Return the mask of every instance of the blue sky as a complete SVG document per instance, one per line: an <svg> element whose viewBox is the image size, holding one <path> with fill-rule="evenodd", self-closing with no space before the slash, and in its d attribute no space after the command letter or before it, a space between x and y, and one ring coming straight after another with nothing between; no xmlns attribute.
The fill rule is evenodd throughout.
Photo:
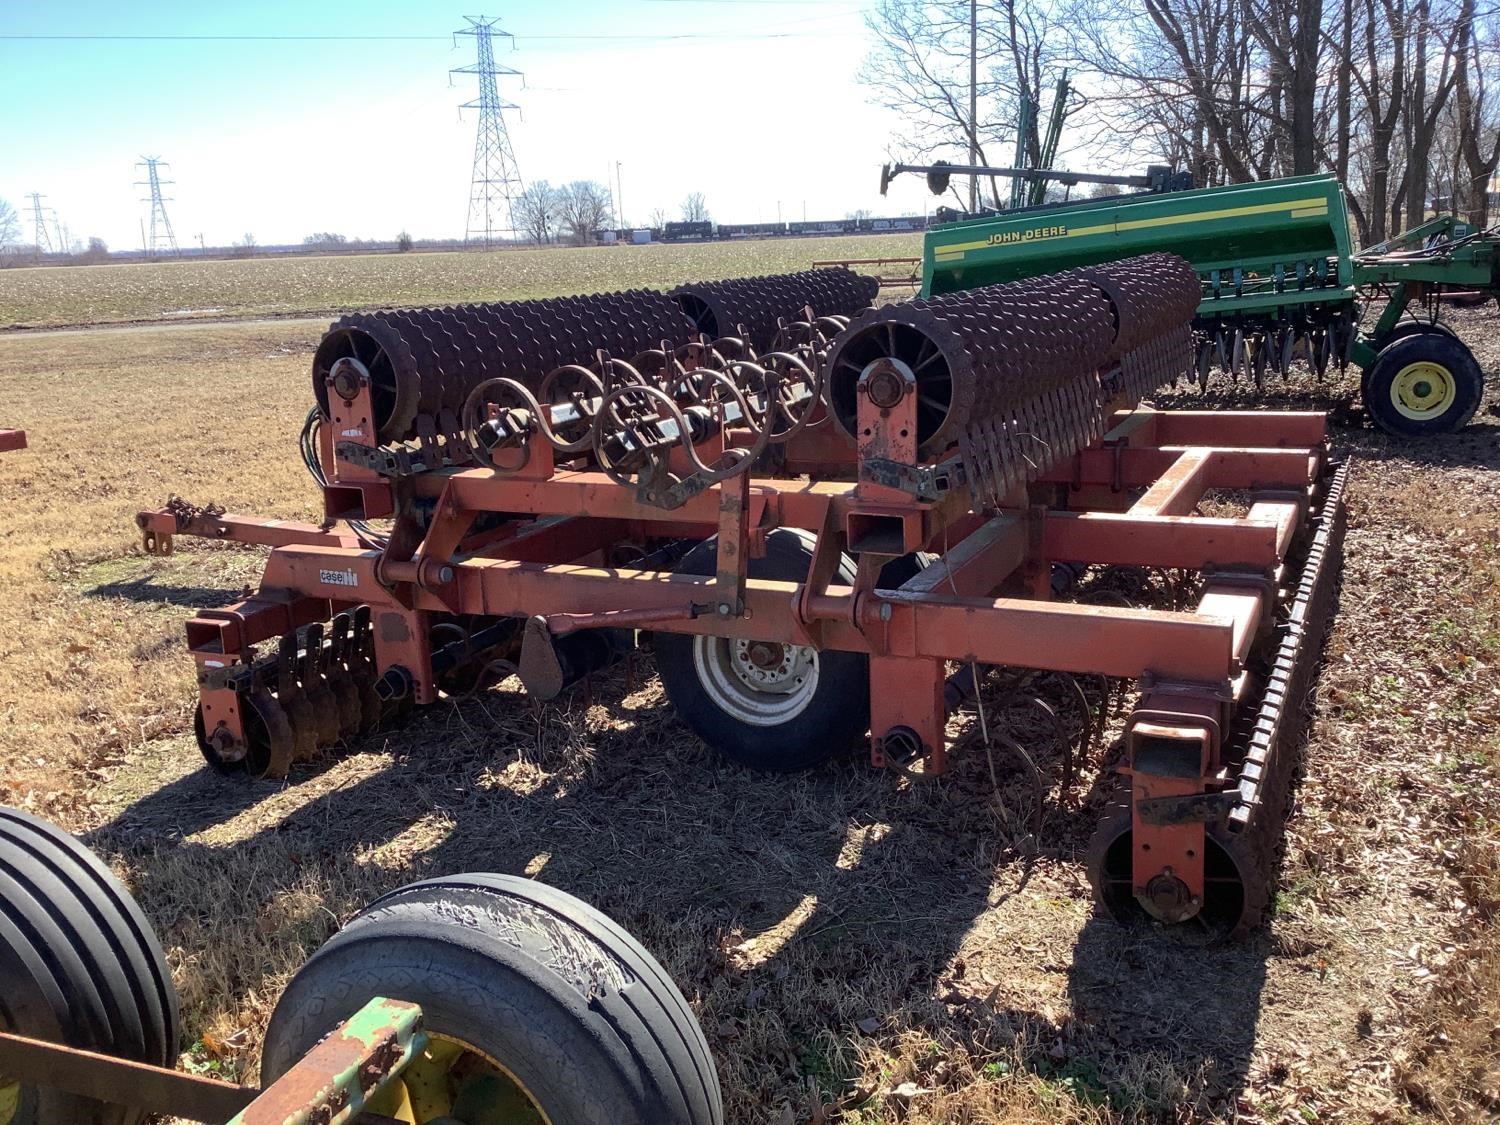
<svg viewBox="0 0 1500 1125"><path fill-rule="evenodd" d="M140 244L137 159L156 154L170 162L169 211L180 243L226 244L252 231L261 243L296 241L316 230L387 239L403 228L422 238L462 235L475 128L474 113L456 107L475 95L474 79L446 72L472 61L472 41L448 34L482 10L376 0L324 3L84 2L64 4L0 3L0 36L330 36L324 41L253 41L0 39L0 196L22 210L27 192L42 191L75 238L98 234L117 249ZM497 60L525 73L501 88L523 110L507 116L523 178L604 180L619 160L625 217L640 224L659 206L673 216L687 192L703 191L716 220L754 221L822 217L866 207L880 213L920 212L932 204L914 177L899 182L885 202L877 194L878 171L900 117L872 105L855 77L869 48L860 0L548 0L490 10L516 38L516 50L497 49ZM408 42L342 36L432 36Z"/></svg>

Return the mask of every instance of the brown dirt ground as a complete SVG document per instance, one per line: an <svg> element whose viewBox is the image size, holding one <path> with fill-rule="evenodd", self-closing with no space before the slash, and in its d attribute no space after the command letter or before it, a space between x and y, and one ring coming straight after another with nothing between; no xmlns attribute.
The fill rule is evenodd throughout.
<svg viewBox="0 0 1500 1125"><path fill-rule="evenodd" d="M1347 383L1295 384L1278 401L1341 410L1340 442L1356 456L1344 581L1270 922L1243 944L1205 948L1171 933L1123 929L1094 916L1081 857L1096 815L1098 756L1032 836L1026 782L1002 761L997 797L983 752L969 736L949 778L917 784L853 762L790 778L757 776L718 761L675 719L645 658L596 681L590 695L536 712L506 689L432 708L400 731L358 742L277 784L222 780L201 769L189 728L193 690L180 624L195 608L229 601L258 571L257 551L184 542L170 560L142 556L130 516L175 494L260 514L309 519L317 498L294 453L314 330L274 325L0 339L0 421L29 429L33 448L0 461L0 797L80 829L130 883L167 945L184 1005L190 1067L253 1077L258 1042L280 987L311 950L367 899L414 878L469 868L529 874L588 899L621 920L666 964L702 1019L721 1072L730 1122L1094 1120L1481 1120L1500 1109L1500 880L1495 877L1500 826L1500 425L1493 398L1461 435L1419 443L1391 441L1357 424ZM1493 379L1500 371L1500 313L1493 307L1455 318Z"/></svg>

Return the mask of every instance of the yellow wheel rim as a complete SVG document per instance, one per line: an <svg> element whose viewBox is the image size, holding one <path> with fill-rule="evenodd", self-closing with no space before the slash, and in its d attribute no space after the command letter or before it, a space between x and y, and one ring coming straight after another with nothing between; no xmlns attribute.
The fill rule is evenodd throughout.
<svg viewBox="0 0 1500 1125"><path fill-rule="evenodd" d="M398 1077L368 1103L367 1110L413 1125L425 1125L429 1122L459 1122L463 1125L552 1125L520 1079L496 1059L466 1043L429 1032L427 1049L411 1061Z"/></svg>
<svg viewBox="0 0 1500 1125"><path fill-rule="evenodd" d="M1425 360L1409 364L1398 372L1392 383L1390 393L1392 404L1401 415L1409 419L1419 421L1432 419L1445 413L1457 398L1457 385L1450 371L1440 364Z"/></svg>

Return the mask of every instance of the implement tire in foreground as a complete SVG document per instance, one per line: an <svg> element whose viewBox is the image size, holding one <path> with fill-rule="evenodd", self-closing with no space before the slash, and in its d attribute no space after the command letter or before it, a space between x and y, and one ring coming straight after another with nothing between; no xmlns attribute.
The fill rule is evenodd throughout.
<svg viewBox="0 0 1500 1125"><path fill-rule="evenodd" d="M108 868L76 839L47 822L18 810L0 807L0 1030L162 1067L172 1067L176 1062L179 1030L177 997L159 942L137 904ZM10 1125L133 1125L144 1113L0 1077L0 1121Z"/></svg>
<svg viewBox="0 0 1500 1125"><path fill-rule="evenodd" d="M702 740L729 758L752 769L781 772L809 769L855 748L870 726L868 658L863 654L785 644L662 632L653 637L657 666L670 703ZM765 555L748 561L749 578L803 583L807 578L816 537L802 530L779 528L767 534ZM714 575L717 564L717 540L708 539L689 552L675 569L678 574ZM855 565L846 556L834 581L836 585L854 585Z"/></svg>
<svg viewBox="0 0 1500 1125"><path fill-rule="evenodd" d="M557 890L526 879L490 874L464 874L421 882L394 891L370 905L316 952L293 979L273 1012L264 1045L261 1073L263 1088L284 1073L318 1041L375 996L419 1003L430 1045L368 1108L404 1121L503 1120L521 1125L723 1125L719 1083L701 1028L666 971L623 929L595 909Z"/></svg>
<svg viewBox="0 0 1500 1125"><path fill-rule="evenodd" d="M1483 373L1468 346L1445 331L1423 331L1399 337L1382 348L1362 380L1362 393L1367 410L1379 428L1399 436L1417 436L1450 433L1462 428L1473 417L1483 396Z"/></svg>

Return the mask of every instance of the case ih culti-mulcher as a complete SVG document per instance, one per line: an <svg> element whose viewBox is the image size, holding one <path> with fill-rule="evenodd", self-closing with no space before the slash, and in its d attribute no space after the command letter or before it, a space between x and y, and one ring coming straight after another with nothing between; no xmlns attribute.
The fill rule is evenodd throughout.
<svg viewBox="0 0 1500 1125"><path fill-rule="evenodd" d="M705 742L750 767L791 771L865 745L874 765L938 775L948 767L946 719L994 678L1046 677L1075 699L1082 725L1097 736L1107 684L1130 684L1116 791L1095 835L1090 876L1110 910L1232 933L1255 923L1265 902L1289 769L1287 743L1317 658L1339 555L1345 468L1329 456L1324 415L1306 412L1154 411L1140 400L1195 367L1200 278L1181 257L1150 255L870 309L876 283L843 269L616 294L348 316L333 326L316 351L303 454L325 497L327 527L261 521L179 503L139 517L148 551L161 553L182 533L272 547L258 593L187 624L201 686L197 738L213 768L282 778L296 762L453 693L515 674L532 696L547 700L649 637L669 700ZM984 738L1014 746L1021 735L989 723ZM1099 579L1135 575L1127 593Z"/></svg>

